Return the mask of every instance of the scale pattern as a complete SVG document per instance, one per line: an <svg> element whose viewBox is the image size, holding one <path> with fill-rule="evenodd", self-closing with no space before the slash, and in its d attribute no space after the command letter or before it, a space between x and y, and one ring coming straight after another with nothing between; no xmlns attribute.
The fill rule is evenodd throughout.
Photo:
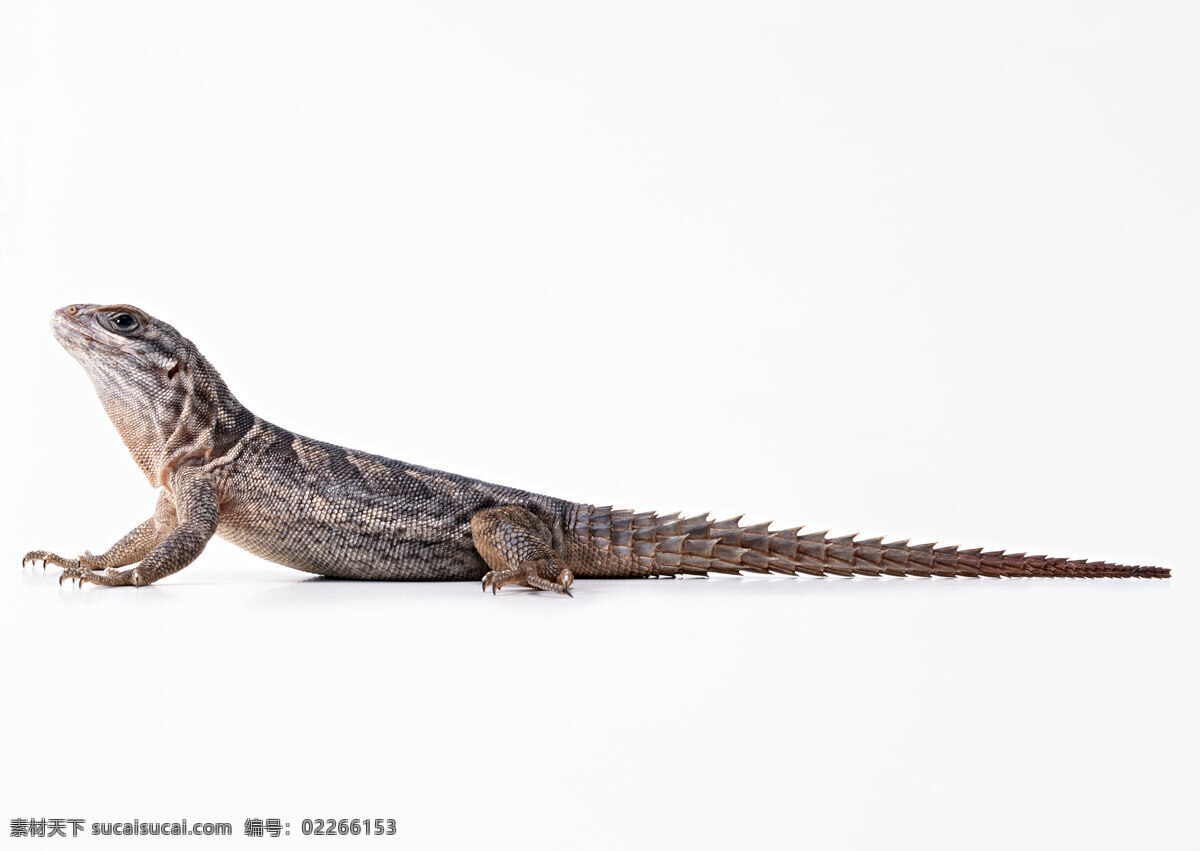
<svg viewBox="0 0 1200 851"><path fill-rule="evenodd" d="M1166 569L893 542L788 529L772 532L767 524L742 526L739 518L724 521L597 508L353 450L298 435L255 416L234 397L215 368L175 328L130 305L72 305L56 311L52 325L56 338L86 370L108 415L151 485L162 490L154 513L101 555L66 558L39 549L24 558L62 567L61 578L102 585L143 585L173 574L195 560L215 533L272 562L329 577L380 580L476 580L494 591L511 584L566 594L575 576L620 578L742 572L835 575L1166 577Z"/></svg>

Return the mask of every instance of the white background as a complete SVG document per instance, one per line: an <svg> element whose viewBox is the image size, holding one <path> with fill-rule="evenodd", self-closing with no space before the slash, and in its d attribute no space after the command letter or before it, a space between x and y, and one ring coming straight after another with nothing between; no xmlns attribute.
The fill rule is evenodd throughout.
<svg viewBox="0 0 1200 851"><path fill-rule="evenodd" d="M107 821L288 819L295 844L304 817L394 817L407 848L1198 848L1196 492L1200 284L1200 19L1189 3L202 3L7 3L0 17L0 272L3 276L0 630L3 664L1 815ZM51 309L72 302L133 302L195 339L246 405L271 421L326 440L582 501L727 516L1174 568L1171 581L740 579L577 583L575 600L518 592L493 597L468 584L352 584L313 580L214 541L197 564L149 589L59 588L54 570L18 566L25 549L100 550L148 515L155 501L77 367L47 332Z"/></svg>

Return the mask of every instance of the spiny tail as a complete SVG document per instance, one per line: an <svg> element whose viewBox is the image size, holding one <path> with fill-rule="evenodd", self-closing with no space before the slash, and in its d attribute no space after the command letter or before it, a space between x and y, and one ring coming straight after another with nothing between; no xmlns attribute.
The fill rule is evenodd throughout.
<svg viewBox="0 0 1200 851"><path fill-rule="evenodd" d="M739 518L713 522L705 515L682 519L676 514L662 515L577 505L566 543L569 563L578 576L624 577L747 572L825 575L962 576L1019 577L1025 576L1169 578L1169 569L1060 558L928 544L913 545L906 541L884 543L884 538L858 539L856 534L830 538L827 532L801 533L802 527L771 531L768 523L741 527Z"/></svg>

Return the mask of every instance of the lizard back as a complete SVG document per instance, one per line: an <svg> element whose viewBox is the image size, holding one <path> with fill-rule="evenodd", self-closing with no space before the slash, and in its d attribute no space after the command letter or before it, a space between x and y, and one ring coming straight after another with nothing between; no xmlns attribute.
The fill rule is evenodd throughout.
<svg viewBox="0 0 1200 851"><path fill-rule="evenodd" d="M227 461L212 466L230 494L254 494L254 499L235 499L222 508L217 534L262 558L311 573L340 578L395 580L480 580L488 569L472 542L470 520L477 512L500 505L520 505L559 528L574 506L568 502L314 440L259 420L243 439L246 444Z"/></svg>

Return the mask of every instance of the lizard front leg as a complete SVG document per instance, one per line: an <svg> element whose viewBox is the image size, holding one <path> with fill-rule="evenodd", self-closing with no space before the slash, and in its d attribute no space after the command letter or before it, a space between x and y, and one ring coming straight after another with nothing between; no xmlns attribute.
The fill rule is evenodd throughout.
<svg viewBox="0 0 1200 851"><path fill-rule="evenodd" d="M89 551L74 559L62 557L47 551L37 550L26 553L22 560L22 566L30 562L42 561L44 566L50 564L65 568L95 571L126 566L140 561L147 556L158 543L178 525L175 507L164 491L159 498L154 515L130 531L101 555L94 555Z"/></svg>
<svg viewBox="0 0 1200 851"><path fill-rule="evenodd" d="M552 591L570 596L569 587L573 580L573 574L553 548L553 536L547 524L527 509L515 506L501 506L480 511L471 518L471 528L474 545L491 570L483 578L484 591L490 586L494 592L508 584L516 584L540 590Z"/></svg>
<svg viewBox="0 0 1200 851"><path fill-rule="evenodd" d="M197 558L216 531L220 513L218 499L213 485L206 477L186 471L172 476L172 486L177 524L150 549L137 567L127 570L116 570L114 565L100 574L81 566L65 568L60 578L60 583L65 579L108 586L134 585L139 586L146 585L179 571Z"/></svg>

